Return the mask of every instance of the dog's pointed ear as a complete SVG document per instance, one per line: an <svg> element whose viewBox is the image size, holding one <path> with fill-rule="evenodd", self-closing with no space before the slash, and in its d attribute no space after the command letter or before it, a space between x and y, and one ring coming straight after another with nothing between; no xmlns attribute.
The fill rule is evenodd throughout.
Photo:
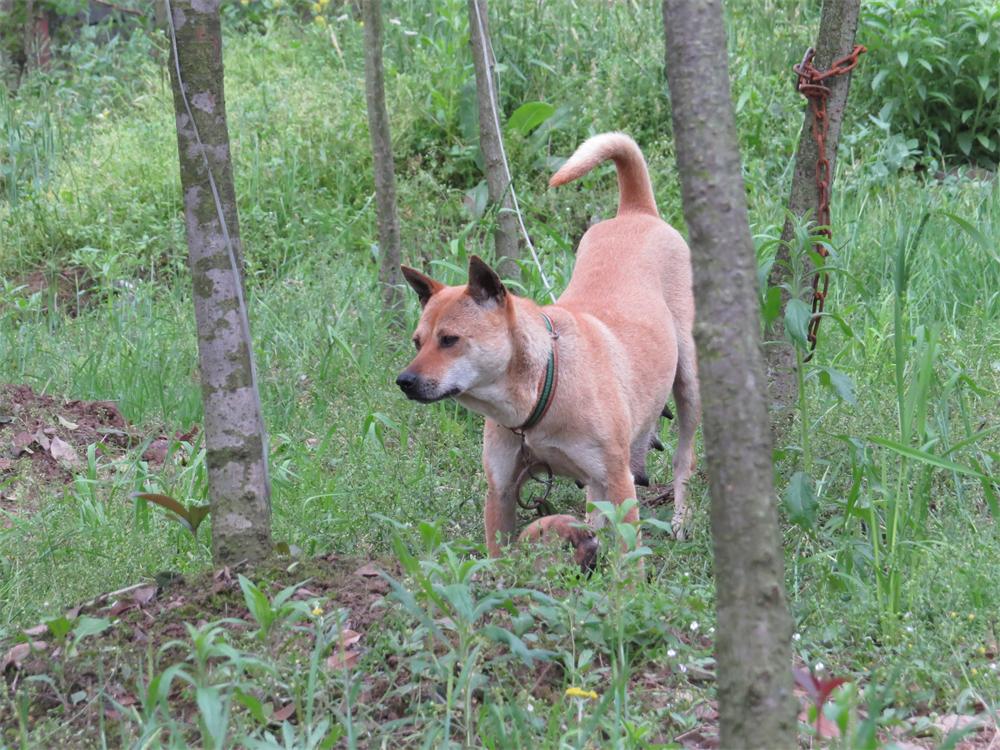
<svg viewBox="0 0 1000 750"><path fill-rule="evenodd" d="M418 295L421 307L425 307L431 296L444 288L443 284L408 266L402 265L400 267L405 279Z"/></svg>
<svg viewBox="0 0 1000 750"><path fill-rule="evenodd" d="M468 294L480 305L492 302L504 304L507 294L507 290L497 273L486 263L476 255L471 255L469 262Z"/></svg>

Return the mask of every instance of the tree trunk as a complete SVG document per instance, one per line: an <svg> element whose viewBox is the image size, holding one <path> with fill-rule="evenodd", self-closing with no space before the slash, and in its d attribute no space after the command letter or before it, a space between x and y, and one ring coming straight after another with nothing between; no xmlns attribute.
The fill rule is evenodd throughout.
<svg viewBox="0 0 1000 750"><path fill-rule="evenodd" d="M364 28L365 80L368 122L372 147L380 255L379 279L382 285L383 306L386 311L397 316L402 308L403 299L399 219L397 212L394 161L388 115L385 102L384 82L381 5L380 0L364 0L362 4Z"/></svg>
<svg viewBox="0 0 1000 750"><path fill-rule="evenodd" d="M38 8L33 0L25 0L25 12L24 35L25 72L49 69L51 60L51 40L49 30L49 14L45 8Z"/></svg>
<svg viewBox="0 0 1000 750"><path fill-rule="evenodd" d="M772 412L776 426L786 422L797 395L796 361L794 347L784 336L784 318L782 314L770 324L767 334L767 360ZM859 17L860 0L824 0L813 62L821 70L827 70L833 61L851 53L854 46ZM804 122L797 150L788 210L799 220L808 213L815 219L818 206L818 191L816 181L817 144L812 134L814 115L810 106L806 106ZM832 187L840 132L849 91L851 73L827 79L826 84L831 91L826 105L828 126L825 154L830 164L829 173ZM786 221L769 278L769 285L777 287L790 281L791 275L789 242L794 238L794 224L790 217ZM789 297L787 290L781 288L781 311L785 310ZM805 269L812 270L812 264L807 258L804 263Z"/></svg>
<svg viewBox="0 0 1000 750"><path fill-rule="evenodd" d="M511 177L503 149L500 124L499 103L495 73L495 61L489 36L487 0L468 0L470 23L470 40L476 77L481 151L484 163L490 205L497 209L497 226L494 233L495 251L501 276L519 278L519 267L516 262L519 255L518 223L511 192Z"/></svg>
<svg viewBox="0 0 1000 750"><path fill-rule="evenodd" d="M212 514L212 547L215 564L260 560L270 553L271 544L270 519L271 514L266 435L260 405L242 278L242 257L224 97L219 0L169 0L168 30L171 35L170 74L174 100L190 271L192 275L204 413L207 463Z"/></svg>
<svg viewBox="0 0 1000 750"><path fill-rule="evenodd" d="M690 233L697 315L695 329L704 420L706 454L712 500L711 515L716 586L718 690L722 748L796 748L796 714L793 696L790 648L791 623L784 597L783 564L772 475L771 444L761 349L755 254L750 234L730 90L721 0L664 0L663 7L667 46L667 72L685 219Z"/></svg>

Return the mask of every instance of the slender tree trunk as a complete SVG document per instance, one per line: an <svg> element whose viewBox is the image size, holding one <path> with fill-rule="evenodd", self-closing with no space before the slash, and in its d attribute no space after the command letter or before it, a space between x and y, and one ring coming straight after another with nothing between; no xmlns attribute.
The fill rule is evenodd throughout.
<svg viewBox="0 0 1000 750"><path fill-rule="evenodd" d="M380 0L363 0L362 7L364 25L365 77L367 112L372 148L380 254L380 278L384 310L397 315L401 309L403 300L402 277L400 268L401 256L399 221L397 212L394 161L388 115L385 102L384 81L381 4Z"/></svg>
<svg viewBox="0 0 1000 750"><path fill-rule="evenodd" d="M768 342L766 349L772 413L775 426L786 425L797 396L796 358L793 345L784 337L783 314L772 322L766 334ZM824 0L813 62L821 70L827 70L833 61L851 53L854 47L859 16L860 0ZM811 106L806 105L804 122L798 145L789 202L789 213L800 219L808 213L815 219L818 206L818 192L815 173L818 147L812 133L814 117ZM831 92L826 104L828 127L825 152L830 164L831 186L834 175L838 143L850 86L851 74L829 78L826 83ZM790 281L791 274L789 242L794 238L794 223L790 218L786 221L768 284L777 287ZM790 294L782 288L781 311L785 309ZM812 269L808 258L804 264L806 269Z"/></svg>
<svg viewBox="0 0 1000 750"><path fill-rule="evenodd" d="M190 271L192 275L205 423L206 453L212 514L213 558L217 564L264 558L271 550L270 518L271 514L266 435L260 405L242 279L242 256L225 107L219 0L169 0L168 29L172 43L169 64L174 100Z"/></svg>
<svg viewBox="0 0 1000 750"><path fill-rule="evenodd" d="M51 61L51 42L49 30L49 15L47 9L37 7L34 0L25 0L25 8L24 39L23 44L25 56L25 72L48 69Z"/></svg>
<svg viewBox="0 0 1000 750"><path fill-rule="evenodd" d="M476 77L480 135L480 146L484 162L488 190L489 204L497 208L497 226L494 233L495 251L501 276L517 278L520 274L516 261L519 256L518 223L511 193L511 178L503 150L494 56L489 34L487 0L468 0L470 23L470 40Z"/></svg>
<svg viewBox="0 0 1000 750"><path fill-rule="evenodd" d="M685 217L690 233L697 315L695 329L704 417L706 454L712 500L711 515L716 586L718 690L722 748L796 748L796 712L793 698L790 646L791 624L784 596L783 561L773 485L770 435L761 349L755 254L750 234L730 90L721 0L664 0L663 7L671 106Z"/></svg>
<svg viewBox="0 0 1000 750"><path fill-rule="evenodd" d="M11 39L16 35L16 26L13 19L14 11L14 5L13 0L0 0L0 86L13 88L17 80L14 56L14 49L17 45L11 43Z"/></svg>

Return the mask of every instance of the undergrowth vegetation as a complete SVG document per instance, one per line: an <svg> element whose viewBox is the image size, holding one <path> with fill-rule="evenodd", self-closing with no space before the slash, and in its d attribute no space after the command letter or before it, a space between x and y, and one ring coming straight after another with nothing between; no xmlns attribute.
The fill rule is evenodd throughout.
<svg viewBox="0 0 1000 750"><path fill-rule="evenodd" d="M28 460L0 464L0 657L40 621L55 657L19 682L12 662L0 692L0 745L309 747L353 746L624 747L681 746L713 722L711 553L705 480L693 479L694 538L674 543L656 523L669 512L649 501L641 544L628 524L612 523L600 570L584 581L558 559L486 561L481 541L480 420L450 402L415 409L392 384L410 352L407 333L389 327L379 308L374 202L362 79L361 29L349 6L254 0L226 6L226 87L251 315L272 457L275 537L297 554L256 575L212 577L207 525L193 534L132 494L161 493L193 504L207 501L203 445L188 429L202 418L172 111L162 36L144 32L104 38L89 30L58 55L52 71L27 77L15 95L0 88L0 380L69 399L112 400L141 437L124 452L93 448L62 482L38 473ZM996 41L996 13L974 4L890 3L868 3L860 39L871 47L854 80L833 202L832 288L817 356L801 368L795 427L775 449L797 665L849 679L822 710L841 727L843 748L877 747L893 738L938 742L937 715L997 710L1000 613L997 465L1000 461L1000 198L993 175L967 169L966 156L991 169L997 154L996 46L941 30L958 17ZM662 216L682 230L657 3L493 3L491 23L505 114L544 101L553 113L539 126L506 128L515 186L547 276L561 289L572 269L572 249L593 217L613 214L618 190L606 169L555 192L545 188L551 169L589 134L621 128L636 137L648 158ZM405 261L458 284L471 252L490 256L492 217L482 212L475 98L464 1L388 3L385 51ZM763 288L780 229L802 108L789 72L815 34L819 4L802 0L741 0L728 4L730 71ZM123 613L94 608L66 616L67 607L154 577L159 601L196 600L156 614L177 625L159 640L135 640L148 600ZM316 556L380 561L386 598L357 613L349 573L321 592ZM558 508L582 516L583 496L568 482L553 491ZM541 300L545 292L538 270L526 263L518 290ZM147 458L153 437L177 432L166 461ZM797 264L812 243L805 224L792 251ZM653 484L669 482L668 461L651 461ZM791 296L807 300L800 274ZM182 593L177 576L205 596ZM0 402L0 420L17 415Z"/></svg>

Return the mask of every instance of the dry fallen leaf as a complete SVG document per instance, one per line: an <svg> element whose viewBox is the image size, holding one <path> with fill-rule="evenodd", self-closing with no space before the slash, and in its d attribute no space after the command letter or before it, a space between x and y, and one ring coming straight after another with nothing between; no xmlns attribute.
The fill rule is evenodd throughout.
<svg viewBox="0 0 1000 750"><path fill-rule="evenodd" d="M35 432L34 438L35 442L37 442L42 449L47 451L50 447L50 438L40 429Z"/></svg>
<svg viewBox="0 0 1000 750"><path fill-rule="evenodd" d="M46 635L49 631L49 626L43 623L24 630L23 633L27 636L32 638Z"/></svg>
<svg viewBox="0 0 1000 750"><path fill-rule="evenodd" d="M982 723L977 717L973 716L957 714L948 714L940 716L932 725L946 735L951 732L964 730L972 725L978 725Z"/></svg>
<svg viewBox="0 0 1000 750"><path fill-rule="evenodd" d="M60 424L65 428L72 431L78 429L79 425L70 421L59 415L56 416Z"/></svg>
<svg viewBox="0 0 1000 750"><path fill-rule="evenodd" d="M157 590L157 585L150 585L135 590L132 594L134 601L141 606L150 603L155 597Z"/></svg>
<svg viewBox="0 0 1000 750"><path fill-rule="evenodd" d="M25 432L19 432L13 436L11 442L13 449L13 453L15 457L24 452L33 453L29 446L35 442L35 437L31 433Z"/></svg>
<svg viewBox="0 0 1000 750"><path fill-rule="evenodd" d="M53 435L51 445L49 450L53 458L69 467L75 467L80 465L80 460L73 447L58 437Z"/></svg>
<svg viewBox="0 0 1000 750"><path fill-rule="evenodd" d="M48 644L43 641L24 642L17 644L7 651L2 661L0 661L0 676L8 669L12 665L15 669L19 669L23 660L29 656L33 650L41 651L48 648Z"/></svg>
<svg viewBox="0 0 1000 750"><path fill-rule="evenodd" d="M360 641L361 634L349 629L345 629L340 633L339 645L336 651L327 658L326 663L327 667L331 669L343 669L353 667L356 663L360 655L360 651L349 649Z"/></svg>
<svg viewBox="0 0 1000 750"><path fill-rule="evenodd" d="M373 563L368 563L354 571L355 575L366 577L377 577L381 574L379 570Z"/></svg>

